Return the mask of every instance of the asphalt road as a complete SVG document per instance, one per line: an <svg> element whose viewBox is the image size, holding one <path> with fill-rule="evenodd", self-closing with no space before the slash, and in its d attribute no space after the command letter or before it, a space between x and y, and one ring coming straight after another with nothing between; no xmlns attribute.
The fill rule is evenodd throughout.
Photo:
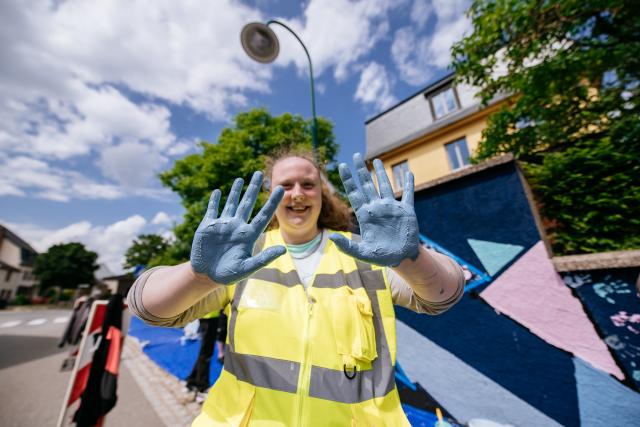
<svg viewBox="0 0 640 427"><path fill-rule="evenodd" d="M55 426L70 377L70 371L61 372L60 368L69 351L69 346L62 349L57 347L70 314L69 310L40 310L26 311L0 311L0 394L0 402L1 426L9 427ZM119 377L117 406L107 415L105 427L148 425L163 426L162 420L158 417L128 370L123 367Z"/></svg>

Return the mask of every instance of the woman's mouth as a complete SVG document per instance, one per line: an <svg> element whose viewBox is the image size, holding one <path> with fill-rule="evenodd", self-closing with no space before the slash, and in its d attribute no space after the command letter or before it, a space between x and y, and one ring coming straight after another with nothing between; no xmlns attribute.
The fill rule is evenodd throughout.
<svg viewBox="0 0 640 427"><path fill-rule="evenodd" d="M299 213L306 212L309 208L309 206L289 206L288 205L287 210L297 213Z"/></svg>

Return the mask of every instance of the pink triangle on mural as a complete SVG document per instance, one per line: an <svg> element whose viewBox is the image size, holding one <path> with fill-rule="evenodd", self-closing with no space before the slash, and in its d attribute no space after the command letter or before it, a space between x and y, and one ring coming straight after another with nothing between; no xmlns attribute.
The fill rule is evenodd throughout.
<svg viewBox="0 0 640 427"><path fill-rule="evenodd" d="M623 379L624 375L614 361L604 342L599 337L593 325L585 313L579 300L572 295L571 291L564 283L556 271L541 240L495 280L480 296L497 310L513 319L550 344L567 351L588 362L593 366L613 375L619 379Z"/></svg>

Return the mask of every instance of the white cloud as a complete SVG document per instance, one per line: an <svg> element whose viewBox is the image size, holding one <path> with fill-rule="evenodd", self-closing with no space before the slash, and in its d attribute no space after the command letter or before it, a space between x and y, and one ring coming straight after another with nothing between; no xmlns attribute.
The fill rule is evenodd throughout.
<svg viewBox="0 0 640 427"><path fill-rule="evenodd" d="M98 262L105 265L115 274L123 273L124 254L138 235L149 232L149 222L143 217L139 215L132 215L122 220L106 225L95 225L88 221L82 221L74 223L59 229L53 229L45 228L35 224L2 222L6 226L35 247L39 252L44 252L53 245L61 243L81 242L90 250L94 251L99 254ZM172 233L166 228L154 231L161 234L167 238L171 238ZM155 221L161 213L154 218Z"/></svg>
<svg viewBox="0 0 640 427"><path fill-rule="evenodd" d="M172 220L170 216L166 213L162 211L159 211L154 217L151 222L151 224L168 226L172 224Z"/></svg>
<svg viewBox="0 0 640 427"><path fill-rule="evenodd" d="M166 152L168 156L179 156L184 154L191 149L195 147L198 141L195 139L180 139L169 147Z"/></svg>
<svg viewBox="0 0 640 427"><path fill-rule="evenodd" d="M120 2L101 0L90 3L74 0L54 4L45 0L31 2L27 8L22 2L9 0L0 4L0 118L0 151L37 162L40 176L12 178L5 169L0 169L0 194L39 197L62 201L78 198L114 198L128 195L115 182L144 196L159 192L143 191L170 156L182 155L195 146L190 141L178 139L171 129L169 105L184 105L213 119L227 119L230 107L246 105L245 91L267 91L271 70L251 62L240 48L238 35L243 23L260 18L259 14L246 6L230 1L184 3L180 2L143 0ZM90 157L102 159L96 170L73 173L64 163L51 161ZM127 154L139 154L144 167L126 169ZM61 188L71 175L79 184ZM48 182L42 179L45 174L55 179Z"/></svg>
<svg viewBox="0 0 640 427"><path fill-rule="evenodd" d="M411 10L410 15L411 20L417 25L419 29L423 29L426 23L433 12L433 6L429 0L414 0Z"/></svg>
<svg viewBox="0 0 640 427"><path fill-rule="evenodd" d="M0 150L12 156L44 163L30 166L39 176L14 178L0 168L0 195L17 195L65 201L75 198L115 198L134 193L144 196L158 194L147 190L159 168L168 161L167 157L182 155L194 147L193 142L181 139L171 130L171 107L179 105L203 114L213 120L227 120L233 110L248 105L248 93L269 92L269 84L274 68L252 62L240 48L239 35L242 25L252 21L265 21L258 9L230 0L179 2L164 0L33 1L27 6L18 0L0 1ZM313 57L316 77L330 69L336 79L343 80L361 69L364 58L389 32L388 11L403 4L392 0L310 0L301 16L289 22L305 41ZM282 42L280 67L295 63L302 74L307 72L307 63L295 39L276 27ZM72 171L64 161L101 158L96 170ZM127 168L130 156L143 152L143 168ZM72 179L81 183L68 186ZM47 184L45 177L54 178Z"/></svg>
<svg viewBox="0 0 640 427"><path fill-rule="evenodd" d="M388 108L398 100L392 95L392 85L390 77L387 73L384 66L375 62L371 62L362 70L359 83L354 98L364 104L368 104L373 106L378 110L382 110Z"/></svg>
<svg viewBox="0 0 640 427"><path fill-rule="evenodd" d="M73 199L106 199L111 200L130 196L147 197L172 202L176 200L176 196L167 189L159 188L140 187L129 189L123 186L97 182L76 171L52 166L43 160L35 159L20 155L15 157L0 154L0 196L25 196L29 194L39 198L63 202ZM129 162L130 166L135 169L136 164ZM132 179L136 179L134 175Z"/></svg>
<svg viewBox="0 0 640 427"><path fill-rule="evenodd" d="M461 39L471 28L471 24L465 13L469 5L468 0L432 0L428 7L414 4L412 12L417 8L422 8L433 11L436 21L434 32L428 35L417 33L413 27L404 27L397 30L394 35L391 51L393 61L403 80L411 85L420 85L432 78L435 69L443 69L449 67L451 60L450 48L453 44ZM426 22L423 14L418 16Z"/></svg>
<svg viewBox="0 0 640 427"><path fill-rule="evenodd" d="M358 1L338 0L311 0L304 11L304 19L281 20L294 30L304 41L312 58L315 76L319 76L328 69L332 68L334 77L339 81L343 81L361 67L360 61L371 51L378 42L388 35L389 30L388 13L392 8L400 6L400 2L391 0L362 0ZM271 26L278 36L281 45L279 58L275 62L283 66L294 62L302 74L308 73L308 62L299 44L292 35L280 26Z"/></svg>
<svg viewBox="0 0 640 427"><path fill-rule="evenodd" d="M143 144L136 142L127 142L116 146L109 147L102 151L101 158L98 163L104 175L113 179L128 188L138 188L142 187L153 178L162 167L167 163L167 159L156 152L148 150L148 147Z"/></svg>

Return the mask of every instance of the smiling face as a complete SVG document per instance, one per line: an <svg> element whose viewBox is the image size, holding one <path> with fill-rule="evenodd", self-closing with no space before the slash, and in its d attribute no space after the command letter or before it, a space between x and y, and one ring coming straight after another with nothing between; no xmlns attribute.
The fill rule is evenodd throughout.
<svg viewBox="0 0 640 427"><path fill-rule="evenodd" d="M284 188L285 194L275 213L285 242L291 244L297 244L306 243L316 236L319 231L317 224L322 205L322 186L319 172L311 162L299 157L288 157L277 161L273 167L271 175L271 189L279 185Z"/></svg>

